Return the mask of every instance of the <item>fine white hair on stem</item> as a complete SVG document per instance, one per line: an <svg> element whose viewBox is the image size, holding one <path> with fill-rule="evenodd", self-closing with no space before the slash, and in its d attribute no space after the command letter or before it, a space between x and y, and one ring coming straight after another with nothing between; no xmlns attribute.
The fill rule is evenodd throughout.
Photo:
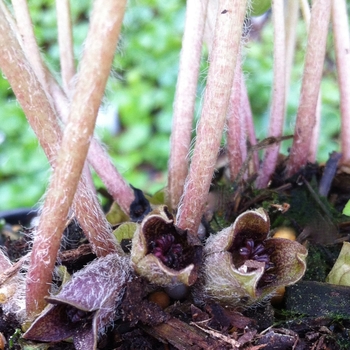
<svg viewBox="0 0 350 350"><path fill-rule="evenodd" d="M186 181L186 191L182 201L182 205L177 216L177 223L180 228L189 230L191 234L196 235L202 216L214 170L223 132L230 94L230 88L232 84L237 57L241 41L242 27L246 10L246 0L221 0L218 7L213 46L210 55L210 65L201 117L197 129L197 138L193 156L191 162L190 171Z"/></svg>
<svg viewBox="0 0 350 350"><path fill-rule="evenodd" d="M284 116L285 114L286 80L285 29L284 22L284 2L282 1L272 0L272 14L274 29L274 57L273 70L274 74L273 81L272 97L269 128L269 137L279 137L283 134ZM267 149L265 155L260 173L257 180L257 187L262 188L266 187L275 169L278 157L280 143L277 144Z"/></svg>
<svg viewBox="0 0 350 350"><path fill-rule="evenodd" d="M326 43L331 6L331 0L319 0L314 2L312 8L304 70L299 106L297 116L295 134L285 175L290 176L297 172L302 167L306 165L310 150L310 143L312 132L316 122L315 117L323 68L326 47Z"/></svg>
<svg viewBox="0 0 350 350"><path fill-rule="evenodd" d="M64 89L68 96L70 90L70 82L75 74L75 69L73 49L72 31L72 27L70 9L70 4L69 0L56 0L56 10L58 33L58 39L60 51L60 55L61 75Z"/></svg>
<svg viewBox="0 0 350 350"><path fill-rule="evenodd" d="M349 28L347 12L346 1L342 0L332 0L332 23L334 35L336 58L338 82L340 90L340 105L342 125L341 130L341 139L342 163L348 167L350 164L350 60L349 56L350 48L350 43Z"/></svg>
<svg viewBox="0 0 350 350"><path fill-rule="evenodd" d="M74 194L79 186L79 182L90 143L89 141L93 132L96 119L113 58L118 37L124 13L126 1L116 2L111 0L107 1L97 0L94 4L87 41L89 50L85 50L80 69L79 78L71 104L69 121L66 126L56 164L50 183L44 205L47 215L42 215L39 222L38 229L41 233L34 242L33 246L32 263L28 272L27 295L27 309L31 316L43 309L46 303L44 299L48 292L47 283L51 280L51 276L61 239L64 223L73 200ZM56 233L51 240L48 248L50 252L50 260L48 264L43 264L40 258L41 252L46 250L45 239L51 231ZM110 240L106 240L109 247L107 251L114 252L117 246ZM86 205L85 201L76 201L75 205L78 209L82 209L81 205ZM34 276L40 283L31 283L29 279ZM74 149L79 149L79 152L70 152ZM78 217L78 221L82 221L83 217ZM102 249L99 254L105 255ZM105 42L101 46L101 41Z"/></svg>
<svg viewBox="0 0 350 350"><path fill-rule="evenodd" d="M183 189L188 170L188 165L187 156L191 140L191 133L194 114L200 64L201 60L202 43L208 0L191 0L187 1L185 26L180 57L180 66L175 95L173 119L171 138L171 147L168 170L168 196L167 201L171 208L175 209L178 205Z"/></svg>

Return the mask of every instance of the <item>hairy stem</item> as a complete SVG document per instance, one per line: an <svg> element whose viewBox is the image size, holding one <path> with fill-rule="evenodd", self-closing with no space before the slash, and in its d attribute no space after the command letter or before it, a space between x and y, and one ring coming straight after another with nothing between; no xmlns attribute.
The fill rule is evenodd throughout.
<svg viewBox="0 0 350 350"><path fill-rule="evenodd" d="M23 40L24 49L27 57L39 79L48 97L52 96L53 105L61 118L66 123L68 118L69 108L69 102L67 97L50 73L41 58L38 46L35 39L28 7L25 0L14 0L17 9L16 16L18 15L17 21L20 23L21 32L26 34L21 36ZM105 185L107 190L112 196L114 200L118 203L124 212L128 214L130 206L134 199L133 189L129 186L113 164L110 158L98 141L92 139L88 157L89 162L92 166ZM92 191L94 190L92 179L87 167L84 170L86 180ZM32 29L27 31L24 23Z"/></svg>
<svg viewBox="0 0 350 350"><path fill-rule="evenodd" d="M229 163L230 175L232 181L234 181L240 170L244 160L245 156L242 151L242 144L245 144L245 118L242 118L242 85L241 60L239 56L237 59L235 72L231 92L229 107L227 117L227 146Z"/></svg>
<svg viewBox="0 0 350 350"><path fill-rule="evenodd" d="M308 161L312 163L316 161L317 154L318 148L318 143L320 127L321 119L321 90L319 90L319 92L318 96L315 117L315 126L314 126L311 138L310 144L310 148L308 156ZM310 24L311 12L310 7L307 1L308 0L302 0L302 12L307 30L308 32Z"/></svg>
<svg viewBox="0 0 350 350"><path fill-rule="evenodd" d="M295 49L296 41L296 32L299 16L299 1L287 1L287 7L285 13L285 30L286 46L285 48L286 62L285 66L286 70L286 84L285 82L286 90L286 94L285 101L287 106L288 95L289 91L289 85L294 58Z"/></svg>
<svg viewBox="0 0 350 350"><path fill-rule="evenodd" d="M245 82L245 78L242 71L241 73L241 85L242 91L241 93L243 118L245 119L246 130L248 139L251 146L253 146L257 144L253 118L251 107L248 94L247 89ZM252 166L248 174L257 172L259 168L259 156L257 151L254 151L253 154ZM247 154L246 148L243 153ZM243 159L247 158L244 155Z"/></svg>
<svg viewBox="0 0 350 350"><path fill-rule="evenodd" d="M62 138L62 134L55 111L48 99L48 92L43 90L47 80L39 82L35 77L35 75L32 69L34 64L34 70L40 71L42 67L45 72L45 76L49 78L49 81L54 82L64 98L66 98L62 91L47 70L45 66L35 64L27 61L26 57L31 57L30 45L24 45L24 50L28 52L25 58L19 43L14 36L18 31L13 32L9 29L8 33L9 37L7 42L11 42L11 53L9 53L11 60L6 59L7 55L3 56L2 67L6 74L31 126L36 134L41 145L52 167L53 167L60 143ZM110 227L101 208L95 193L90 174L87 168L84 177L75 197L74 211L77 219L90 242L93 250L99 257L116 250L116 243L113 238ZM13 21L3 3L0 3L6 17L11 23L11 27L16 29ZM60 103L61 108L65 103ZM21 81L23 84L16 84ZM4 21L4 26L8 23ZM32 37L27 40L32 41ZM29 92L35 92L34 95ZM20 38L19 34L16 38ZM6 50L2 53L6 54Z"/></svg>
<svg viewBox="0 0 350 350"><path fill-rule="evenodd" d="M191 163L190 170L185 186L185 192L178 213L178 226L183 229L188 229L191 234L196 235L199 226L206 201L216 161L228 108L232 83L241 41L242 27L246 9L246 0L223 0L219 2L213 47L210 56L210 64L202 112L197 131L197 138Z"/></svg>
<svg viewBox="0 0 350 350"><path fill-rule="evenodd" d="M350 45L349 30L346 1L344 0L332 0L332 21L335 44L336 60L338 75L338 79L340 91L340 105L342 122L341 133L341 138L342 164L349 166L350 164Z"/></svg>
<svg viewBox="0 0 350 350"><path fill-rule="evenodd" d="M195 107L195 101L200 64L204 27L208 0L187 0L185 26L180 57L180 64L175 96L174 107L173 122L171 138L170 156L168 170L168 197L167 201L172 209L176 209L182 195L186 177L188 173L188 156L191 140L192 126Z"/></svg>
<svg viewBox="0 0 350 350"><path fill-rule="evenodd" d="M69 119L65 129L60 150L57 157L54 170L47 193L37 229L38 233L34 241L31 263L27 278L27 310L30 316L41 310L45 305L44 297L48 294L53 270L67 215L77 188L93 132L97 114L105 88L117 43L125 8L126 1L102 0L95 0L89 31L86 42L86 48L82 60L75 93L72 101Z"/></svg>
<svg viewBox="0 0 350 350"><path fill-rule="evenodd" d="M73 49L72 25L71 21L70 4L70 0L56 0L57 28L58 26L58 40L60 53L60 57L61 75L64 90L68 96L71 88L70 84L71 80L75 74L74 56Z"/></svg>
<svg viewBox="0 0 350 350"><path fill-rule="evenodd" d="M285 109L286 71L285 38L284 13L284 2L279 0L272 0L272 14L274 29L274 63L273 67L274 77L272 97L271 113L269 127L269 137L280 137L283 132ZM279 142L266 150L261 171L257 181L257 187L262 188L266 187L275 169L279 152Z"/></svg>
<svg viewBox="0 0 350 350"><path fill-rule="evenodd" d="M28 4L26 0L12 0L12 3L16 19L18 30L21 37L26 55L32 66L36 75L37 75L40 82L45 86L43 82L46 82L46 74L44 69L41 55L38 46L36 42L34 33L33 29L33 25L30 17L29 12Z"/></svg>
<svg viewBox="0 0 350 350"><path fill-rule="evenodd" d="M304 71L302 82L301 94L297 116L294 139L290 154L290 158L287 167L287 176L291 176L306 164L310 150L310 142L314 126L316 121L315 116L322 74L326 46L326 42L331 5L331 0L319 0L314 2L312 9L305 62Z"/></svg>

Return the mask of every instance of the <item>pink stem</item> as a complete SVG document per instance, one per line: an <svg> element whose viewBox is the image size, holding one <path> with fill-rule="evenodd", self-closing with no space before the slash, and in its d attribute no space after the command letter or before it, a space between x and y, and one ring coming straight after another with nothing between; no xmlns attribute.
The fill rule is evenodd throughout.
<svg viewBox="0 0 350 350"><path fill-rule="evenodd" d="M86 49L83 56L75 93L72 101L69 120L65 128L61 146L56 161L54 170L47 193L37 229L37 234L34 241L30 267L27 276L27 312L32 316L43 308L46 304L44 297L48 295L52 276L52 272L56 259L67 215L77 188L94 129L96 118L110 70L118 39L126 4L125 0L118 1L112 0L95 0L88 36L86 42Z"/></svg>
<svg viewBox="0 0 350 350"><path fill-rule="evenodd" d="M253 146L257 144L256 136L254 126L254 122L251 107L243 73L241 73L242 77L241 76L242 81L241 85L242 89L242 112L244 116L246 128L247 136L251 146ZM259 167L259 156L256 150L253 154L253 160L252 165L253 165L250 173L254 173L258 171ZM242 152L244 156L243 159L247 158L246 157L247 151L245 148Z"/></svg>
<svg viewBox="0 0 350 350"><path fill-rule="evenodd" d="M118 171L112 162L110 157L97 140L92 138L88 154L88 160L94 169L105 185L107 190L112 196L114 201L118 203L122 210L127 214L129 214L130 206L134 199L134 193L132 189ZM51 95L53 96L54 103L63 121L67 122L69 110L68 109L69 106L67 97L57 83L51 78L49 87Z"/></svg>
<svg viewBox="0 0 350 350"><path fill-rule="evenodd" d="M331 6L331 0L319 0L314 2L312 9L307 48L302 84L300 101L297 116L294 139L290 154L290 158L287 167L286 175L290 176L296 173L302 167L306 165L310 150L310 142L314 126L316 121L315 116L322 74L326 46L326 42Z"/></svg>
<svg viewBox="0 0 350 350"><path fill-rule="evenodd" d="M287 1L287 7L285 12L285 16L286 42L286 85L285 83L286 89L286 96L285 101L287 106L288 96L291 73L293 66L294 57L296 41L296 31L298 23L299 15L299 4L298 0L294 1Z"/></svg>
<svg viewBox="0 0 350 350"><path fill-rule="evenodd" d="M168 169L168 197L167 201L172 209L176 209L182 195L186 177L188 172L188 155L190 146L196 94L200 63L207 4L208 0L188 0L186 7L186 17L184 33L180 58L180 64L175 96L174 107L173 124L171 138L170 157Z"/></svg>
<svg viewBox="0 0 350 350"><path fill-rule="evenodd" d="M185 191L182 202L179 207L177 225L183 229L188 229L191 234L196 235L200 223L207 197L217 157L227 112L233 78L240 46L243 22L246 10L246 0L221 0L218 8L214 42L210 58L210 64L202 112L197 131L197 138L191 163L190 171L185 184Z"/></svg>
<svg viewBox="0 0 350 350"><path fill-rule="evenodd" d="M284 1L274 0L272 2L272 15L274 27L274 76L270 122L269 127L269 137L280 137L283 132L285 110L286 72L285 37L284 14ZM266 151L261 170L257 180L257 187L262 188L266 187L276 167L279 151L279 142L276 145L269 147Z"/></svg>
<svg viewBox="0 0 350 350"><path fill-rule="evenodd" d="M23 41L26 54L34 70L47 93L53 97L53 103L64 122L67 122L69 102L65 94L49 72L43 62L35 39L28 7L26 0L13 0L13 4L16 10L16 15L19 28ZM93 138L88 155L88 160L104 183L108 192L112 195L113 199L117 202L125 213L129 214L129 208L134 199L134 194L131 188L116 169L107 153L103 149L101 145ZM86 180L93 190L93 184L87 167L84 171ZM73 63L69 63L65 52L64 66L69 66ZM65 79L69 79L68 72ZM56 1L60 3L60 7L62 6L61 1ZM60 40L65 42L68 40Z"/></svg>
<svg viewBox="0 0 350 350"><path fill-rule="evenodd" d="M56 0L57 28L58 26L58 38L60 53L61 75L62 79L63 87L67 95L69 95L70 89L70 83L72 79L75 74L75 69L73 47L73 41L72 28L70 8L70 0Z"/></svg>
<svg viewBox="0 0 350 350"><path fill-rule="evenodd" d="M342 158L341 162L346 165L350 165L350 45L349 30L346 0L332 0L332 21L334 34L336 59L338 74L338 79L340 90L340 105L342 122L341 133L341 144Z"/></svg>
<svg viewBox="0 0 350 350"><path fill-rule="evenodd" d="M242 152L242 144L245 145L245 127L244 118L242 118L242 87L241 60L239 56L237 59L235 72L232 87L227 117L227 143L230 177L233 182L241 168L245 157Z"/></svg>
<svg viewBox="0 0 350 350"><path fill-rule="evenodd" d="M15 14L18 30L21 36L25 51L29 61L34 69L35 74L38 76L39 81L43 84L46 80L46 76L41 55L35 39L34 31L32 22L30 17L29 12L28 4L26 0L12 0L12 3Z"/></svg>

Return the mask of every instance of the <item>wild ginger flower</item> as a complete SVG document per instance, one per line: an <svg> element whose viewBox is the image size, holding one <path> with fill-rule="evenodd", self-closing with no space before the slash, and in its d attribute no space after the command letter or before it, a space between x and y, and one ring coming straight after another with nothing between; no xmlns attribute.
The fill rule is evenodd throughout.
<svg viewBox="0 0 350 350"><path fill-rule="evenodd" d="M172 215L168 210L166 206L160 206L149 214L138 227L133 237L131 253L131 258L135 271L140 275L146 278L149 282L163 286L175 286L181 284L189 286L193 284L197 278L197 268L201 255L201 246L190 243L188 240L187 232L180 229L174 224L174 219Z"/></svg>
<svg viewBox="0 0 350 350"><path fill-rule="evenodd" d="M307 251L305 247L296 242L280 238L267 238L270 228L270 221L266 212L262 209L247 211L240 215L231 226L214 235L210 236L204 249L203 284L195 293L199 299L210 298L226 305L236 305L241 304L250 305L272 295L279 287L296 283L305 273Z"/></svg>
<svg viewBox="0 0 350 350"><path fill-rule="evenodd" d="M97 342L99 333L115 319L116 313L116 309L120 303L123 296L126 284L131 276L129 260L127 257L121 257L117 254L111 254L95 260L81 270L74 274L70 281L63 285L62 290L56 295L46 298L50 304L34 322L23 336L25 338L31 340L57 342L72 337L76 350L93 350L97 348Z"/></svg>

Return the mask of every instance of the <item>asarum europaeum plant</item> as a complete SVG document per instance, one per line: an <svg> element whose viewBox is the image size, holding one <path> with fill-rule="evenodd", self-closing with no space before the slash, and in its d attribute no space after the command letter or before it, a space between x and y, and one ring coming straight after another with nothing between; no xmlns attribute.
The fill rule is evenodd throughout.
<svg viewBox="0 0 350 350"><path fill-rule="evenodd" d="M146 278L152 283L170 287L182 284L189 286L193 285L197 278L198 270L202 249L200 244L196 244L192 241L192 237L175 225L173 216L168 210L167 206L163 205L155 209L147 216L137 228L132 241L131 256L132 265L137 273Z"/></svg>
<svg viewBox="0 0 350 350"><path fill-rule="evenodd" d="M35 236L26 282L26 314L31 320L45 308L46 302L65 303L48 296L64 228L69 213L73 212L100 261L110 254L122 253L102 210L93 188L86 160L93 166L103 179L109 192L127 216L135 199L134 192L118 172L100 145L92 138L96 119L110 73L126 6L126 0L95 0L83 54L75 80L76 84L67 90L61 88L42 59L34 34L27 0L12 0L14 12L8 7L7 2L0 0L0 66L49 160L53 170ZM252 116L241 67L243 48L244 24L252 6L259 1L237 0L192 0L186 2L186 17L174 108L169 167L169 176L166 201L177 216L176 223L165 207L148 215L135 232L131 257L134 270L158 285L195 284L201 247L196 242L198 230L205 208L225 125L228 125L228 150L232 181L240 170L247 154L247 138L252 145L256 145ZM248 299L248 304L261 299L270 294L279 286L293 283L301 277L305 269L306 249L297 243L278 239L267 239L270 219L261 211L243 213L233 225L207 240L203 272L204 286L203 293L229 304ZM315 146L311 145L312 136L318 121L316 117L330 15L332 19L341 100L342 130L342 167L350 165L350 120L349 35L346 0L313 0L311 11L300 100L293 144L286 169L286 177L292 176L309 161L314 161ZM272 17L274 28L274 84L272 90L271 115L269 137L281 137L284 123L285 105L284 97L288 87L285 78L293 63L293 50L287 48L295 46L295 31L299 15L297 1L288 1L288 11L284 10L285 1L272 1ZM190 149L202 48L204 41L208 48L210 61L202 109L192 156L189 163ZM75 72L66 75L64 67L74 64L73 46L61 47L72 39L72 31L61 30L60 41L63 87L67 89ZM278 147L265 155L261 172L256 161L257 187L262 188L266 186L275 168L278 157ZM87 305L77 306L82 312L73 312L71 323L86 312L92 312L92 328L101 312ZM68 6L58 11L58 27L72 29L63 17L70 18ZM303 1L303 14L310 12L308 2Z"/></svg>
<svg viewBox="0 0 350 350"><path fill-rule="evenodd" d="M131 276L129 259L125 257L120 257L119 254L111 254L104 257L97 259L78 272L74 274L71 280L64 284L60 292L56 295L52 295L46 298L50 304L35 321L23 336L25 339L49 342L56 342L72 337L76 350L96 349L98 336L116 317L116 310L122 299L126 284Z"/></svg>
<svg viewBox="0 0 350 350"><path fill-rule="evenodd" d="M268 238L270 227L270 221L266 212L261 209L247 211L240 215L231 226L214 235L210 236L204 249L204 260L201 273L201 286L195 291L196 297L202 300L206 298L213 299L225 305L250 305L271 296L280 287L295 283L303 276L306 268L307 249L297 242L279 238Z"/></svg>

